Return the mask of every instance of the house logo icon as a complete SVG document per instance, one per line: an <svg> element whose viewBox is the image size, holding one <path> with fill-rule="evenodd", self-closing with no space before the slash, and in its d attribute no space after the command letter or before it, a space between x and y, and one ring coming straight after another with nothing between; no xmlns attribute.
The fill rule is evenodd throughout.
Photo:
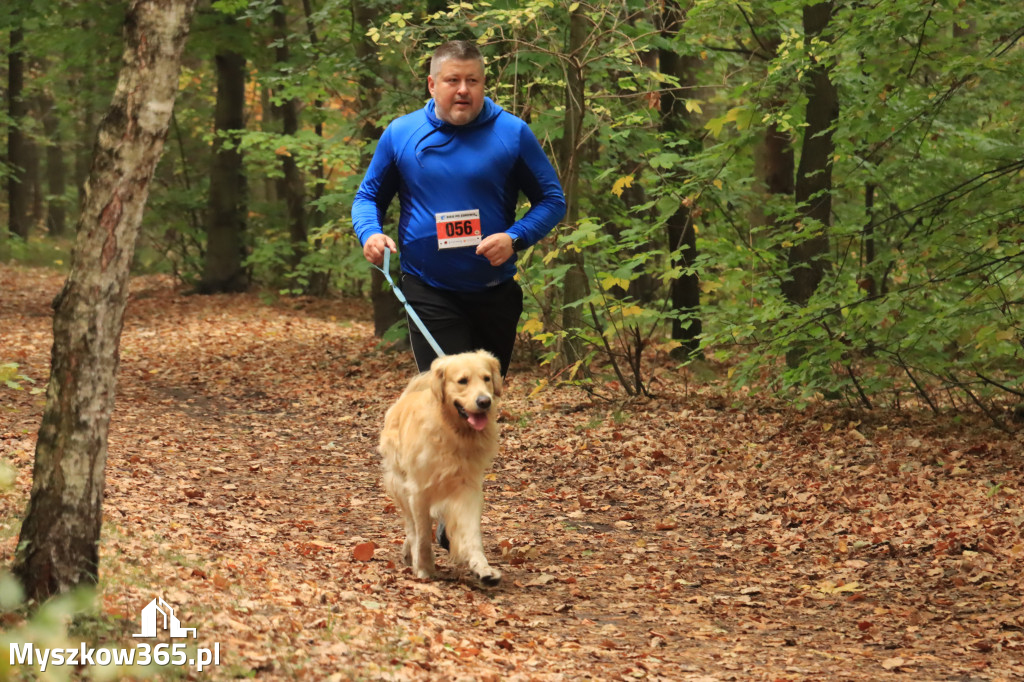
<svg viewBox="0 0 1024 682"><path fill-rule="evenodd" d="M132 635L137 638L149 638L157 636L158 625L160 621L158 614L162 617L162 628L168 631L171 638L187 638L190 632L193 638L197 638L197 628L183 628L179 620L174 614L173 608L161 597L156 597L141 611L141 633Z"/></svg>

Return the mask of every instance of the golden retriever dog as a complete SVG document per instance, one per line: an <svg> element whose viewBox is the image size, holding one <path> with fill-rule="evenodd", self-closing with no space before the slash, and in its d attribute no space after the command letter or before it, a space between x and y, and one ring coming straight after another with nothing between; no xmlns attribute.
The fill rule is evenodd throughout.
<svg viewBox="0 0 1024 682"><path fill-rule="evenodd" d="M482 479L498 451L497 400L503 392L499 361L486 350L439 357L432 364L430 370L414 378L397 401L386 413L379 448L383 461L383 481L385 489L403 516L406 532L402 558L418 578L432 578L435 569L432 541L432 518L441 518L445 523L453 562L466 565L480 584L491 587L500 583L502 572L490 566L484 554L480 526L483 504Z"/></svg>

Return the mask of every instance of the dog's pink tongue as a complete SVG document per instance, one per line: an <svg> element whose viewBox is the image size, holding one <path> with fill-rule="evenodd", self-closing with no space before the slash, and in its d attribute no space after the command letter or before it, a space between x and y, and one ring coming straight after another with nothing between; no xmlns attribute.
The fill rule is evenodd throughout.
<svg viewBox="0 0 1024 682"><path fill-rule="evenodd" d="M487 427L488 421L488 415L485 413L469 413L467 417L468 422L475 430L480 431Z"/></svg>

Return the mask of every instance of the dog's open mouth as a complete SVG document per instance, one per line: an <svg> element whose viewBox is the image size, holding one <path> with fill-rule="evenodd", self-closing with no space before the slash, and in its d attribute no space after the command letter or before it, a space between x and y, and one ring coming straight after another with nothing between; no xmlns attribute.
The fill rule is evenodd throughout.
<svg viewBox="0 0 1024 682"><path fill-rule="evenodd" d="M456 401L455 406L458 413L474 430L481 431L486 428L489 420L489 416L487 412L469 412L460 404Z"/></svg>

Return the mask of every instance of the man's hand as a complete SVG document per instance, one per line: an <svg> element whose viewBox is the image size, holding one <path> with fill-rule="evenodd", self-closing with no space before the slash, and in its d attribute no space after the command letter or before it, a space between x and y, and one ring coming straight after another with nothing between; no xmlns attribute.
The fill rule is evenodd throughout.
<svg viewBox="0 0 1024 682"><path fill-rule="evenodd" d="M397 248L395 243L389 236L382 234L374 234L368 238L364 245L363 249L364 257L372 264L381 267L383 263L384 253L385 249L389 249L392 254L397 253Z"/></svg>
<svg viewBox="0 0 1024 682"><path fill-rule="evenodd" d="M486 238L477 246L476 254L486 257L490 264L495 267L500 266L512 257L514 253L512 242L512 237L508 234L503 232L491 235Z"/></svg>

